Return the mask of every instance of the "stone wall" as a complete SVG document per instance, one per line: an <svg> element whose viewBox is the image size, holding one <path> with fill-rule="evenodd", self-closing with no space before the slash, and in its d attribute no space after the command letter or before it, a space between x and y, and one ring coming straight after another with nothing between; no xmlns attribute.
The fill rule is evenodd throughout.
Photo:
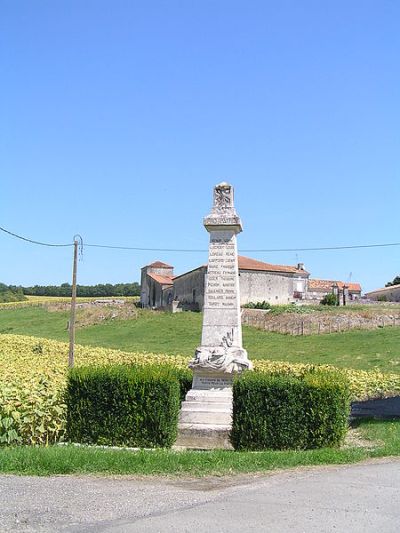
<svg viewBox="0 0 400 533"><path fill-rule="evenodd" d="M258 302L267 301L272 304L286 304L295 301L294 294L295 290L304 295L306 279L291 275L291 274L244 270L239 270L240 299L240 304L243 305L250 302ZM206 267L201 267L197 269L182 275L174 279L174 299L180 302L179 306L186 310L202 310L204 301L204 294Z"/></svg>
<svg viewBox="0 0 400 533"><path fill-rule="evenodd" d="M242 309L242 324L253 326L267 331L293 335L300 335L323 334L335 333L357 329L363 329L370 330L385 327L400 326L400 310L396 309L388 311L365 311L355 312L335 313L319 311L310 314L296 313L291 313L275 314L264 310Z"/></svg>
<svg viewBox="0 0 400 533"><path fill-rule="evenodd" d="M385 298L389 302L400 302L400 286L396 286L392 287L389 287L374 291L370 292L365 295L372 300L376 300Z"/></svg>
<svg viewBox="0 0 400 533"><path fill-rule="evenodd" d="M259 302L266 301L272 304L286 304L295 301L294 296L295 291L304 294L306 279L283 273L275 273L260 271L252 271L240 270L239 280L240 284L240 301L242 305L252 302Z"/></svg>
<svg viewBox="0 0 400 533"><path fill-rule="evenodd" d="M182 275L174 279L174 300L179 301L179 307L185 310L192 310L196 311L203 309L204 300L206 267L201 267L192 271Z"/></svg>
<svg viewBox="0 0 400 533"><path fill-rule="evenodd" d="M310 301L311 302L319 303L327 294L332 293L332 291L310 290L308 290L306 296L306 300ZM358 301L361 297L361 293L359 292L349 291L348 296L347 303L354 301Z"/></svg>

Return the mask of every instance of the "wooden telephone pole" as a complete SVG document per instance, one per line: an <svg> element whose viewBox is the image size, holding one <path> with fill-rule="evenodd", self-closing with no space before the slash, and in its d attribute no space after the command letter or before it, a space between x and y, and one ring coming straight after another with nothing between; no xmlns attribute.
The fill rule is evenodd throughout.
<svg viewBox="0 0 400 533"><path fill-rule="evenodd" d="M78 245L80 244L82 250L83 242L81 236L75 234L74 239L74 247L73 266L72 289L71 307L69 327L69 352L68 365L71 369L74 365L74 356L75 334L75 324L76 308L77 276Z"/></svg>

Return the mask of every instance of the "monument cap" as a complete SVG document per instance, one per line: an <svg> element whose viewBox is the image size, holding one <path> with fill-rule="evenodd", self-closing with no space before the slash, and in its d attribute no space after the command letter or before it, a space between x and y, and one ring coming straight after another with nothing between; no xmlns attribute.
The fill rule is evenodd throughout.
<svg viewBox="0 0 400 533"><path fill-rule="evenodd" d="M214 187L213 192L213 206L211 210L211 213L204 218L204 225L208 231L212 231L218 228L221 230L233 230L237 233L243 230L240 218L237 214L234 207L234 187L226 182L222 182Z"/></svg>

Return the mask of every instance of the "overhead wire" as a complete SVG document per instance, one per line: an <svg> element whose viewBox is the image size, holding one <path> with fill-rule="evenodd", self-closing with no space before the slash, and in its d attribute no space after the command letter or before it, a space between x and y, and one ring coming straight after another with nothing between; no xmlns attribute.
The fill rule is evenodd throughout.
<svg viewBox="0 0 400 533"><path fill-rule="evenodd" d="M12 232L0 226L0 230L16 238L35 244L43 246L54 247L66 247L73 246L73 243L65 243L61 244L47 243L27 238Z"/></svg>
<svg viewBox="0 0 400 533"><path fill-rule="evenodd" d="M263 253L277 252L320 251L357 249L400 246L400 242L393 242L391 243L380 243L353 245L334 246L314 247L277 248L263 249L241 249L240 252ZM101 244L85 243L84 246L88 247L111 249L160 252L195 253L200 253L207 252L207 249L195 249L173 248L161 248L111 245ZM14 237L33 244L51 247L69 247L74 245L74 242L68 243L57 244L55 243L48 243L27 238L12 232L0 226L0 230Z"/></svg>

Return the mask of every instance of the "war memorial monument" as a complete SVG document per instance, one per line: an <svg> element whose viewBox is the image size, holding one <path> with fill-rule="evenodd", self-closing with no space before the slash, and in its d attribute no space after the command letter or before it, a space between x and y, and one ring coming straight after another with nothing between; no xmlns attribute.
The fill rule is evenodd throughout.
<svg viewBox="0 0 400 533"><path fill-rule="evenodd" d="M239 279L236 235L242 231L242 223L234 208L234 198L233 187L225 182L214 187L213 204L211 212L204 220L204 225L210 236L208 266L206 282L201 343L189 365L193 372L192 388L187 394L182 406L179 423L177 445L192 448L206 449L215 448L231 448L229 437L232 421L232 385L234 375L252 367L242 343L241 316L239 290Z"/></svg>

